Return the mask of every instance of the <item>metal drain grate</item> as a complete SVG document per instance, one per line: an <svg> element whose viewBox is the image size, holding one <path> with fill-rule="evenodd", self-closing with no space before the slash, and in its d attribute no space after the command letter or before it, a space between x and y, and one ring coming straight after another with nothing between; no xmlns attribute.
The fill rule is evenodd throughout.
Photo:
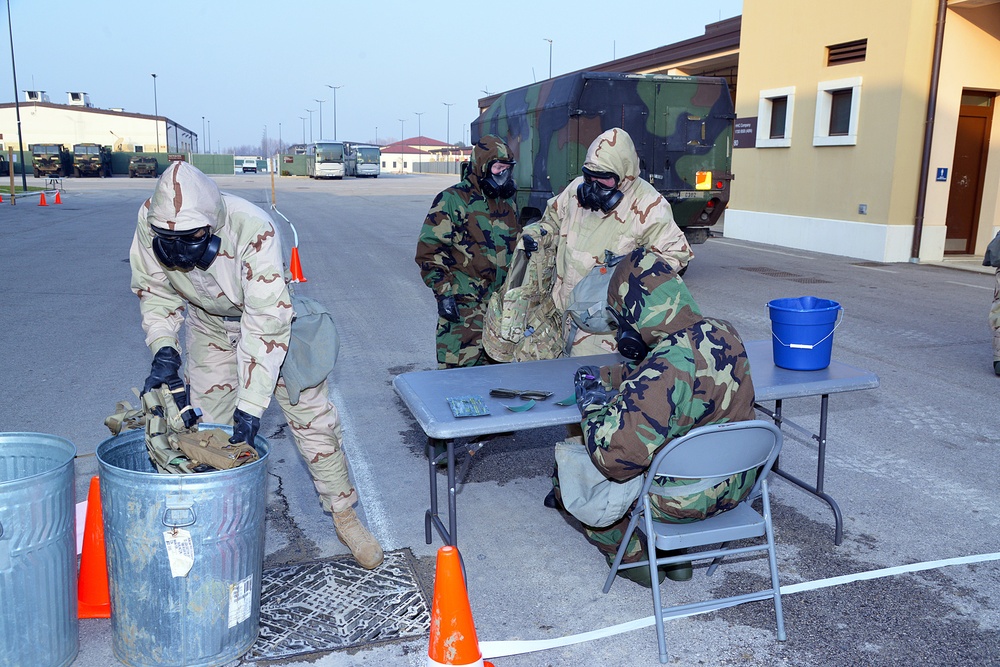
<svg viewBox="0 0 1000 667"><path fill-rule="evenodd" d="M374 570L364 570L351 556L267 569L263 571L259 637L242 661L273 660L313 653L326 652L428 635L430 620L429 606L417 580L410 552L406 549L385 553L384 562Z"/></svg>
<svg viewBox="0 0 1000 667"><path fill-rule="evenodd" d="M738 267L742 270L755 273L766 276L784 279L803 284L826 284L831 282L823 278L810 277L775 269L768 267Z"/></svg>

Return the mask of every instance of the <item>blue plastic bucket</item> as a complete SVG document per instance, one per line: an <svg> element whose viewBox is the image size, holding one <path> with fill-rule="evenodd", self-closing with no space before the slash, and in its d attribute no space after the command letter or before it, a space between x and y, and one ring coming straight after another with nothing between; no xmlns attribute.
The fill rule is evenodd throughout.
<svg viewBox="0 0 1000 667"><path fill-rule="evenodd" d="M843 312L839 302L810 296L771 300L768 305L772 327L773 358L776 366L791 370L808 371L824 369L829 366L832 353L833 333L838 324L838 316Z"/></svg>

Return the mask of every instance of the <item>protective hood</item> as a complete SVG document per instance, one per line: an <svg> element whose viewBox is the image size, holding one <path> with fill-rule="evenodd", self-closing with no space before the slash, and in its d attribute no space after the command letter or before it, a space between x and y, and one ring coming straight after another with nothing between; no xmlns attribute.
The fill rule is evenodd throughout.
<svg viewBox="0 0 1000 667"><path fill-rule="evenodd" d="M648 347L653 348L661 338L690 327L703 319L701 312L685 284L669 265L654 254L638 248L618 264L608 286L608 305L639 333Z"/></svg>
<svg viewBox="0 0 1000 667"><path fill-rule="evenodd" d="M468 176L469 180L478 187L485 177L487 168L495 161L503 161L514 162L514 159L505 143L498 137L494 135L485 135L472 147Z"/></svg>
<svg viewBox="0 0 1000 667"><path fill-rule="evenodd" d="M216 231L224 219L225 211L222 196L214 181L187 162L177 161L169 165L157 182L149 207L147 218L148 222L155 227L175 232L190 231L207 226Z"/></svg>
<svg viewBox="0 0 1000 667"><path fill-rule="evenodd" d="M626 131L620 128L612 128L599 135L591 144L588 150L583 167L595 172L609 172L618 176L619 184L617 189L626 192L639 173L639 162L633 141Z"/></svg>

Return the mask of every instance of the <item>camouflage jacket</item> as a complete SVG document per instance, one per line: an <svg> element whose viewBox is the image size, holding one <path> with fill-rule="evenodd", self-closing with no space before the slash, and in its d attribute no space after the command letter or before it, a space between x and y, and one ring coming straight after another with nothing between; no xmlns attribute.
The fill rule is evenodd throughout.
<svg viewBox="0 0 1000 667"><path fill-rule="evenodd" d="M419 266L422 278L437 296L455 296L457 300L477 303L487 301L492 293L502 287L519 228L513 199L496 199L484 197L478 182L493 161L509 158L506 146L496 138L489 135L480 140L473 149L468 174L462 181L438 194L427 215L419 236L415 260Z"/></svg>
<svg viewBox="0 0 1000 667"><path fill-rule="evenodd" d="M582 423L586 445L596 466L609 478L622 482L645 472L656 454L665 444L700 425L754 419L754 394L748 359L741 338L731 324L722 320L703 317L682 280L655 255L636 251L618 266L609 288L609 304L638 330L650 350L642 361L601 368L601 378L606 388L618 391L606 405L590 405ZM729 507L716 507L719 503L740 501L755 483L755 474L744 478L719 480L687 498L656 497L656 503L677 519L702 517ZM693 484L698 481L684 480L679 484Z"/></svg>
<svg viewBox="0 0 1000 667"><path fill-rule="evenodd" d="M653 186L639 177L638 158L629 134L620 129L611 129L599 135L589 148L584 165L592 170L619 174L619 189L623 195L621 202L607 214L581 207L577 199L577 189L583 182L583 176L574 179L560 194L549 200L541 221L526 226L524 231L540 243L557 243L556 274L553 289L554 302L561 311L565 310L573 289L598 262L604 262L606 249L617 255L623 255L640 246L656 254L676 271L687 265L693 255L684 235L674 221L669 203Z"/></svg>
<svg viewBox="0 0 1000 667"><path fill-rule="evenodd" d="M140 207L137 225L130 251L132 274L131 289L138 296L147 345L153 353L167 345L180 350L179 333L187 306L199 309L204 314L220 317L241 317L241 335L237 350L238 378L237 408L259 417L269 404L288 346L293 310L283 271L281 243L272 220L265 211L238 197L218 193L217 188L185 188L183 181L178 185L181 195L195 193L185 198L175 195L173 187L161 178L155 194ZM212 197L212 191L221 198L221 223L211 230L221 238L220 252L207 270L166 270L157 260L152 250L152 234L148 217L152 208L165 219L184 214L184 209L198 207L206 211L218 210L220 201L198 201ZM169 189L161 194L161 186Z"/></svg>

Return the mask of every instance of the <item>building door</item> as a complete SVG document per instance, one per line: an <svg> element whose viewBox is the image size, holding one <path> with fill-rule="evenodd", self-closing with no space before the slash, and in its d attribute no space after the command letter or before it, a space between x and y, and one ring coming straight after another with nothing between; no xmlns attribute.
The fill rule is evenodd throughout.
<svg viewBox="0 0 1000 667"><path fill-rule="evenodd" d="M983 194L995 94L975 91L963 91L953 162L951 170L950 187L946 220L946 233L945 254L973 254L978 228L978 222Z"/></svg>

